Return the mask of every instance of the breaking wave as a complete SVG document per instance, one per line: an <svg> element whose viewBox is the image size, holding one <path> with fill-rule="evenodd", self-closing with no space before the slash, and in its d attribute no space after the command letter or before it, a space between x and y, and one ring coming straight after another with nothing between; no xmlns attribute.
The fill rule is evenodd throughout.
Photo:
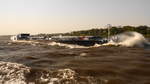
<svg viewBox="0 0 150 84"><path fill-rule="evenodd" d="M119 34L112 37L111 38L110 42L108 43L113 43L119 45L129 47L146 47L150 45L150 43L146 40L142 34L135 32L124 32L126 33Z"/></svg>
<svg viewBox="0 0 150 84"><path fill-rule="evenodd" d="M123 33L113 36L109 39L109 42L101 45L96 44L95 47L104 46L111 46L109 45L114 46L118 46L133 47L139 47L146 48L150 48L150 43L146 40L142 34L135 32L126 32L124 33Z"/></svg>

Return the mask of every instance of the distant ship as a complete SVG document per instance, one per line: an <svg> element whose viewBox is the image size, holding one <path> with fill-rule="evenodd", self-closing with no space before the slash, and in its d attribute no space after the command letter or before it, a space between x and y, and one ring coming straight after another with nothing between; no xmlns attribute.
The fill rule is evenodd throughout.
<svg viewBox="0 0 150 84"><path fill-rule="evenodd" d="M108 42L109 41L105 38L102 38L98 36L60 36L62 35L58 36L53 36L49 38L47 37L32 36L29 36L31 35L26 33L22 33L11 37L12 42L13 41L24 40L28 40L26 41L31 40L38 40L36 41L41 40L46 41L44 40L48 41L52 41L62 43L68 44L72 44L84 46L92 46L96 44L103 44Z"/></svg>

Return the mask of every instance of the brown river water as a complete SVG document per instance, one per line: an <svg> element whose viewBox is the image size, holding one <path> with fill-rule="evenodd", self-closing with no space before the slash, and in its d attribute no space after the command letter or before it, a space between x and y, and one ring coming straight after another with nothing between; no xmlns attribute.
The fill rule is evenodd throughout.
<svg viewBox="0 0 150 84"><path fill-rule="evenodd" d="M150 84L150 51L149 49L133 47L121 47L107 46L103 46L95 48L68 48L61 46L54 46L48 45L47 46L45 42L39 42L35 43L29 42L31 43L21 42L10 42L8 37L0 37L0 84Z"/></svg>

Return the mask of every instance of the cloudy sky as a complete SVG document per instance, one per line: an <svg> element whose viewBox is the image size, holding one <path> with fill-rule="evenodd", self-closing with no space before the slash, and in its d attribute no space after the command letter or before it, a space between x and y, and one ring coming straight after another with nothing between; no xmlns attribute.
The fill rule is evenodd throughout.
<svg viewBox="0 0 150 84"><path fill-rule="evenodd" d="M93 28L99 28L103 27L107 24L111 24L116 26L121 25L131 25L135 26L142 25L149 25L150 27L150 0L0 0L0 35L13 34L21 33L22 32L26 32L34 34L41 33L51 33L64 32L68 32L76 30L83 30Z"/></svg>

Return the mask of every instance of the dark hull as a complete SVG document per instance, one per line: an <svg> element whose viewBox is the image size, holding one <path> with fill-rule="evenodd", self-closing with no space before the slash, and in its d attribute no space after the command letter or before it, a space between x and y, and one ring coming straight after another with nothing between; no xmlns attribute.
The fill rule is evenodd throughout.
<svg viewBox="0 0 150 84"><path fill-rule="evenodd" d="M55 41L58 42L68 44L72 44L84 46L94 46L96 44L103 44L108 42L106 41L100 41L86 40L58 40L60 41Z"/></svg>

